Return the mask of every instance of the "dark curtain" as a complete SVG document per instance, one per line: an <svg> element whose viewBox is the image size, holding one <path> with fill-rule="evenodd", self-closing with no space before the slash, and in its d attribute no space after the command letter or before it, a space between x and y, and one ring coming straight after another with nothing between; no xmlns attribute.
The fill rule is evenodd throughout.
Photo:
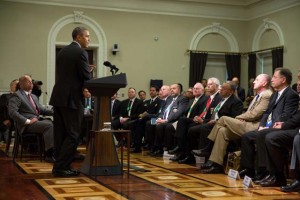
<svg viewBox="0 0 300 200"><path fill-rule="evenodd" d="M227 54L225 55L226 67L229 81L230 79L231 81L233 77L237 77L240 81L241 71L241 55L239 54Z"/></svg>
<svg viewBox="0 0 300 200"><path fill-rule="evenodd" d="M191 52L190 55L190 64L189 81L189 87L193 87L196 82L201 82L201 81L203 77L206 65L208 54L206 53L195 53Z"/></svg>
<svg viewBox="0 0 300 200"><path fill-rule="evenodd" d="M283 67L283 48L278 48L273 50L272 51L272 65L273 73L275 69L279 67Z"/></svg>
<svg viewBox="0 0 300 200"><path fill-rule="evenodd" d="M249 79L254 78L255 80L256 76L256 54L249 54L248 57L248 80L251 80Z"/></svg>

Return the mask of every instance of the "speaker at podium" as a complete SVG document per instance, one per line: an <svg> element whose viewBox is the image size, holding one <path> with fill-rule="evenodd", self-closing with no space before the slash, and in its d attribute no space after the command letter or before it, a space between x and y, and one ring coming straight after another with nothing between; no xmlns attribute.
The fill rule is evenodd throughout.
<svg viewBox="0 0 300 200"><path fill-rule="evenodd" d="M97 175L118 175L122 174L122 166L119 161L115 146L113 135L113 131L102 131L104 124L104 122L111 122L111 114L110 110L111 102L111 96L117 92L121 88L125 88L127 85L127 81L126 74L122 73L120 74L86 81L84 85L91 93L95 97L93 119L93 123L90 140L87 149L87 153L84 161L81 168L82 173L96 176Z"/></svg>

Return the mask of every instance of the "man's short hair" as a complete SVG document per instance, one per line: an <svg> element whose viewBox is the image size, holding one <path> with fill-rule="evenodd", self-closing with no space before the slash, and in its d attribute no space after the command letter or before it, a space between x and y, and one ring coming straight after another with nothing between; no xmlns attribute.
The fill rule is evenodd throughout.
<svg viewBox="0 0 300 200"><path fill-rule="evenodd" d="M88 29L84 27L78 27L74 28L72 32L72 37L74 41L78 35L82 35L84 32L85 31L89 30Z"/></svg>
<svg viewBox="0 0 300 200"><path fill-rule="evenodd" d="M292 73L289 69L285 68L276 68L274 72L278 71L280 75L285 77L286 79L287 84L290 85L292 81Z"/></svg>

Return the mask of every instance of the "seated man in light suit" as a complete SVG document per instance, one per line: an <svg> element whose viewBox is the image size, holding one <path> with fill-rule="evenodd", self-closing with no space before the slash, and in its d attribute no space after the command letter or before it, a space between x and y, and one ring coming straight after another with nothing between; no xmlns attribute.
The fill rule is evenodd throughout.
<svg viewBox="0 0 300 200"><path fill-rule="evenodd" d="M223 161L229 141L234 140L240 139L241 135L248 131L255 130L259 125L260 120L267 108L272 91L270 89L270 76L266 74L261 74L256 77L254 83L254 89L257 94L250 104L246 112L233 118L232 117L224 116L219 119L207 138L214 142L211 154L205 166L209 168L216 164L223 166Z"/></svg>
<svg viewBox="0 0 300 200"><path fill-rule="evenodd" d="M24 131L27 132L31 132L43 134L44 138L45 146L45 156L46 156L45 160L49 162L55 162L54 156L54 152L53 145L54 147L53 138L53 126L52 121L41 118L40 115L53 115L53 110L45 107L39 104L37 97L31 93L33 85L31 77L27 75L24 75L19 78L20 89L13 94L9 101L8 107L8 111L10 116L13 120L15 124L15 127L21 135Z"/></svg>
<svg viewBox="0 0 300 200"><path fill-rule="evenodd" d="M273 87L275 91L270 98L269 102L268 107L261 120L258 129L248 132L242 135L241 140L241 161L240 166L242 170L240 172L240 177L246 176L251 177L254 182L262 180L268 176L267 165L267 153L265 137L270 133L277 130L274 126L277 122L284 122L291 118L298 110L299 98L298 94L293 90L290 86L292 79L292 74L290 70L286 68L276 68L273 75L271 82ZM276 181L276 185L286 185L286 180L282 177L278 177ZM255 176L255 157L257 161L257 170Z"/></svg>

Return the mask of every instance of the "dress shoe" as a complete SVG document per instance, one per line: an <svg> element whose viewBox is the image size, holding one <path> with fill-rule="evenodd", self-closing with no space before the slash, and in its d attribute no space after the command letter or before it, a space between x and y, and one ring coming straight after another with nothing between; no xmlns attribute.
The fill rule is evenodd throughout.
<svg viewBox="0 0 300 200"><path fill-rule="evenodd" d="M201 172L201 173L208 174L213 174L224 173L223 166L222 166L218 164L214 163L210 168L206 169L202 169Z"/></svg>
<svg viewBox="0 0 300 200"><path fill-rule="evenodd" d="M154 152L153 155L153 156L158 157L163 157L163 155L164 151L162 150L158 150Z"/></svg>
<svg viewBox="0 0 300 200"><path fill-rule="evenodd" d="M132 153L141 153L143 151L139 148L135 148L130 151Z"/></svg>
<svg viewBox="0 0 300 200"><path fill-rule="evenodd" d="M190 155L189 155L184 158L178 161L179 164L195 164L196 163L195 158L194 156Z"/></svg>
<svg viewBox="0 0 300 200"><path fill-rule="evenodd" d="M200 168L203 169L208 169L212 167L214 163L215 162L213 162L209 160L208 160L203 164L202 164Z"/></svg>
<svg viewBox="0 0 300 200"><path fill-rule="evenodd" d="M265 171L261 172L257 172L257 173L252 179L253 182L257 184L260 184L258 182L262 181L263 179L269 175L269 172Z"/></svg>
<svg viewBox="0 0 300 200"><path fill-rule="evenodd" d="M282 192L295 192L300 191L300 181L299 179L295 179L290 185L284 186L283 186L280 188Z"/></svg>
<svg viewBox="0 0 300 200"><path fill-rule="evenodd" d="M81 173L80 172L75 170L70 169L64 170L57 170L53 169L52 171L52 175L56 177L64 177L77 176Z"/></svg>
<svg viewBox="0 0 300 200"><path fill-rule="evenodd" d="M252 169L250 169L246 168L246 169L241 170L239 173L240 178L245 178L243 177L247 176L251 178L254 177L255 173L256 172Z"/></svg>
<svg viewBox="0 0 300 200"><path fill-rule="evenodd" d="M175 148L167 152L170 154L173 155L179 152L181 149L179 146L176 146Z"/></svg>
<svg viewBox="0 0 300 200"><path fill-rule="evenodd" d="M55 160L54 156L46 156L45 158L45 162L51 163L55 163L56 162L56 158Z"/></svg>
<svg viewBox="0 0 300 200"><path fill-rule="evenodd" d="M171 161L178 161L183 159L184 157L185 159L185 154L181 152L179 153L178 153L173 157L170 158Z"/></svg>
<svg viewBox="0 0 300 200"><path fill-rule="evenodd" d="M286 179L282 177L280 178L274 175L273 175L271 176L266 180L261 182L260 181L260 185L263 187L272 187L285 186L286 184Z"/></svg>
<svg viewBox="0 0 300 200"><path fill-rule="evenodd" d="M196 156L201 157L206 157L206 158L210 156L210 152L201 150L192 150L191 153Z"/></svg>

